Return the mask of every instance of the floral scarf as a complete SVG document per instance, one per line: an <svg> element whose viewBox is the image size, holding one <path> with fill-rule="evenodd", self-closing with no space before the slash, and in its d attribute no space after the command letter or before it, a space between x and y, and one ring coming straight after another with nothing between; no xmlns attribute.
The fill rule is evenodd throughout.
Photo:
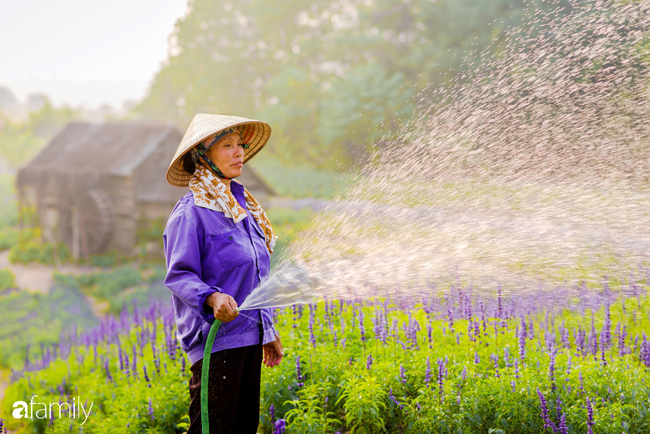
<svg viewBox="0 0 650 434"><path fill-rule="evenodd" d="M234 197L229 187L211 171L202 164L196 164L196 168L192 177L189 183L189 187L193 194L195 205L201 207L224 213L226 217L231 218L237 223L244 219L247 215L246 210L244 210ZM248 210L252 215L264 232L267 249L272 254L277 238L274 234L270 221L262 208L249 191L244 188L244 195ZM230 182L238 182L234 180Z"/></svg>

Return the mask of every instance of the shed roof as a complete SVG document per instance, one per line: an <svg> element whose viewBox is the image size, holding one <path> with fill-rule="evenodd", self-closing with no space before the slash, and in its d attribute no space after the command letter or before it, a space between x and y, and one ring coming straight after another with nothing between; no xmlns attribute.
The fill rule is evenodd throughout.
<svg viewBox="0 0 650 434"><path fill-rule="evenodd" d="M19 171L17 180L19 188L23 185L37 183L41 189L61 184L66 179L68 185L78 184L103 175L127 176L136 175L135 191L137 200L145 202L174 203L188 190L171 186L164 178L166 170L178 144L182 138L182 134L174 127L167 124L124 122L92 123L85 122L72 122L65 127L31 162ZM266 195L278 195L252 168L248 166L242 178L247 188L260 190Z"/></svg>
<svg viewBox="0 0 650 434"><path fill-rule="evenodd" d="M174 127L166 124L115 122L102 123L72 122L65 127L59 134L55 136L45 149L40 153L26 166L21 170L29 172L33 170L41 171L50 168L57 170L92 172L96 174L108 174L122 176L131 174L146 157L155 150L159 143L174 131Z"/></svg>

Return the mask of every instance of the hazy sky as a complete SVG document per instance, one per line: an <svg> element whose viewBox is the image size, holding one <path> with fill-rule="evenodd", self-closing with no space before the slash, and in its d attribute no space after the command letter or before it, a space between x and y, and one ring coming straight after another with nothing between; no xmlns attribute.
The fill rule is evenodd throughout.
<svg viewBox="0 0 650 434"><path fill-rule="evenodd" d="M95 107L105 101L119 108L125 99L137 100L143 96L149 83L167 56L167 38L173 29L175 21L185 13L187 0L6 0L0 0L0 85L10 88L23 103L28 93L41 92L48 94L55 105L68 104Z"/></svg>

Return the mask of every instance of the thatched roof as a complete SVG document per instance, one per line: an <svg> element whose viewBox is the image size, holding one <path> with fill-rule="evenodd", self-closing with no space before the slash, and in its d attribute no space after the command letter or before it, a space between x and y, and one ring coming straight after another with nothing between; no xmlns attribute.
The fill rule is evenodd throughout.
<svg viewBox="0 0 650 434"><path fill-rule="evenodd" d="M21 170L26 172L48 170L83 172L91 172L95 174L128 175L154 151L165 138L174 133L180 136L173 126L162 124L132 123L120 122L98 123L72 122L65 127L49 144L46 148Z"/></svg>

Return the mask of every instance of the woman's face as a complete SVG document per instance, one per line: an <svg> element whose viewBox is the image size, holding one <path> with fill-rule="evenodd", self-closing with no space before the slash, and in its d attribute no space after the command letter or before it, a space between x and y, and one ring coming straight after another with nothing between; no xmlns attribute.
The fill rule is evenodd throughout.
<svg viewBox="0 0 650 434"><path fill-rule="evenodd" d="M235 178L241 175L243 166L244 152L243 144L239 132L232 132L223 137L209 148L205 153L208 158L215 164L226 177L231 178Z"/></svg>

